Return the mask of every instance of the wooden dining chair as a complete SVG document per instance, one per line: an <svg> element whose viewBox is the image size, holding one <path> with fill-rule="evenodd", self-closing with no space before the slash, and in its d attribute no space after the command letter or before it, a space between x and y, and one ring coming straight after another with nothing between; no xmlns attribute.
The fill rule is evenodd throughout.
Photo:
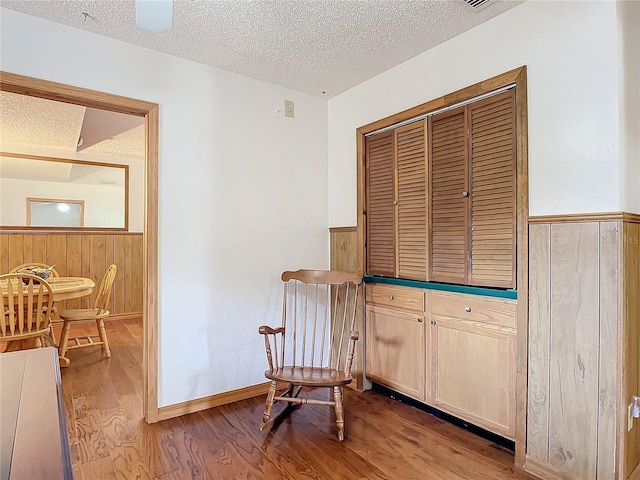
<svg viewBox="0 0 640 480"><path fill-rule="evenodd" d="M105 273L96 296L94 307L89 309L68 309L60 312L60 317L63 322L63 326L59 348L60 366L67 367L71 361L65 356L69 350L99 345L101 345L104 357L109 358L111 354L104 324L104 319L110 315L108 308L111 292L117 269L116 264L111 264ZM73 323L87 321L95 321L99 335L91 336L73 337L69 339L70 329Z"/></svg>
<svg viewBox="0 0 640 480"><path fill-rule="evenodd" d="M59 272L55 268L51 268L48 264L44 263L32 262L28 262L17 266L11 269L9 273L14 273L18 272L35 267L47 269L51 271L50 277L59 277ZM59 326L61 322L55 302L51 309L51 316L50 314L51 322L49 335L55 345L57 343L55 335L54 328L57 324Z"/></svg>
<svg viewBox="0 0 640 480"><path fill-rule="evenodd" d="M59 277L59 274L55 268L50 268L50 266L44 263L31 262L29 263L25 263L17 266L11 269L9 273L13 273L34 267L37 267L51 270L51 277Z"/></svg>
<svg viewBox="0 0 640 480"><path fill-rule="evenodd" d="M0 274L0 285L2 289L2 315L0 315L0 340L7 343L6 351L11 351L44 346L46 337L50 331L50 315L53 305L53 296L51 287L48 282L34 275L21 273Z"/></svg>
<svg viewBox="0 0 640 480"><path fill-rule="evenodd" d="M351 370L358 332L354 330L359 288L363 279L359 275L335 271L300 270L284 272L281 277L283 284L283 300L282 325L276 329L265 325L258 328L264 338L269 369L264 374L271 382L266 401L261 430L271 426L289 413L291 407L303 404L330 405L334 407L339 441L344 439L343 387L352 381ZM315 388L321 387L331 389L333 399L328 401L311 398L300 398L299 395L304 387ZM286 406L274 419L270 420L272 408L275 402L287 402ZM283 394L276 395L279 383L287 386Z"/></svg>

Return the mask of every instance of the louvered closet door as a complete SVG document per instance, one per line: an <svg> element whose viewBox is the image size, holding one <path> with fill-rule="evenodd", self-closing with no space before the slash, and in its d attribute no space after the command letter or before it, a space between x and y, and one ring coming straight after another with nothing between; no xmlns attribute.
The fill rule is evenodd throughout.
<svg viewBox="0 0 640 480"><path fill-rule="evenodd" d="M426 195L427 167L425 144L425 120L395 129L396 141L397 183L397 223L398 277L423 281L427 279L427 199Z"/></svg>
<svg viewBox="0 0 640 480"><path fill-rule="evenodd" d="M516 178L515 174L516 140L514 91L509 91L494 97L469 105L470 129L471 181L471 259L469 283L475 285L514 288L515 284L516 194Z"/></svg>
<svg viewBox="0 0 640 480"><path fill-rule="evenodd" d="M395 276L395 256L394 191L394 132L390 131L366 138L366 157L367 185L366 190L367 204L366 208L367 230L367 259L368 273L374 275Z"/></svg>
<svg viewBox="0 0 640 480"><path fill-rule="evenodd" d="M431 239L431 249L430 280L434 281L466 283L466 270L468 243L468 205L467 158L467 142L465 112L465 106L430 117L430 130L429 159L431 167L430 197Z"/></svg>

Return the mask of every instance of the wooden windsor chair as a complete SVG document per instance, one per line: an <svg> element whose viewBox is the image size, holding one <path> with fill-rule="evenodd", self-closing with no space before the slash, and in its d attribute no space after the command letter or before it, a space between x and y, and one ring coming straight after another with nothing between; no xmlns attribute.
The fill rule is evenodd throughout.
<svg viewBox="0 0 640 480"><path fill-rule="evenodd" d="M27 262L19 265L11 269L9 273L16 273L26 269L36 267L50 270L51 272L50 277L59 277L59 272L54 268L50 268L50 266L45 263L31 262ZM63 323L59 317L58 311L54 302L50 312L51 323L49 335L53 343L53 344L57 344L54 330L54 326L57 324Z"/></svg>
<svg viewBox="0 0 640 480"><path fill-rule="evenodd" d="M15 273L21 270L28 269L33 267L37 267L51 270L51 277L59 277L59 274L55 268L50 268L48 264L43 263L31 262L29 263L25 263L17 266L11 269L9 273Z"/></svg>
<svg viewBox="0 0 640 480"><path fill-rule="evenodd" d="M263 420L260 430L270 427L290 412L291 407L303 404L329 405L334 407L339 440L344 441L343 387L352 381L351 370L355 348L359 335L354 329L359 288L363 278L356 274L333 271L307 270L285 271L281 277L283 284L283 302L282 325L277 328L261 325L259 332L264 338L269 369L264 374L271 382L265 405ZM333 401L298 397L304 387L316 388L321 387L332 389ZM289 403L274 419L270 420L273 404L280 401ZM287 384L286 391L281 395L275 395L279 384Z"/></svg>
<svg viewBox="0 0 640 480"><path fill-rule="evenodd" d="M111 354L104 324L104 319L110 315L108 308L111 292L117 269L116 264L111 264L105 273L96 296L94 307L89 309L71 309L60 311L60 317L64 323L62 331L60 344L58 348L60 360L60 365L63 367L69 366L70 360L65 356L69 350L100 345L105 358L110 358ZM86 336L69 338L71 326L74 322L95 321L98 332L98 336Z"/></svg>
<svg viewBox="0 0 640 480"><path fill-rule="evenodd" d="M7 343L6 351L10 351L45 346L45 340L50 331L50 315L53 305L53 294L50 285L44 280L34 275L22 273L8 273L0 276L0 285L2 289L2 315L0 315L0 340Z"/></svg>

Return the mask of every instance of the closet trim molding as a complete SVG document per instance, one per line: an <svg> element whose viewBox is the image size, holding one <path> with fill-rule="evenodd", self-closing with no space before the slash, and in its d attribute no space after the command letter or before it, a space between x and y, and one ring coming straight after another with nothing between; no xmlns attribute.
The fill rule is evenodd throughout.
<svg viewBox="0 0 640 480"><path fill-rule="evenodd" d="M515 84L511 84L492 91L455 104L440 108L420 116L406 120L366 134L367 137L381 133L420 121L443 112L467 105L484 99L492 97L509 90L515 88Z"/></svg>

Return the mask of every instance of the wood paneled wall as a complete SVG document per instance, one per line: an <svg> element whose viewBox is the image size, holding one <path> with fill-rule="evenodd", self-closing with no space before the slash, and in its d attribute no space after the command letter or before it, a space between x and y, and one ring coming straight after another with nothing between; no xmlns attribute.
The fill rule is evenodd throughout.
<svg viewBox="0 0 640 480"><path fill-rule="evenodd" d="M622 287L623 291L624 333L623 337L624 345L623 382L625 406L631 401L632 395L640 395L640 222L624 222L623 227L623 249L624 267ZM623 478L627 478L635 472L635 478L640 478L640 420L636 419L631 431L622 430L625 436L624 461L625 474Z"/></svg>
<svg viewBox="0 0 640 480"><path fill-rule="evenodd" d="M142 314L143 306L143 235L139 233L30 233L0 233L0 272L5 273L19 264L30 262L41 262L54 265L61 276L78 276L92 278L98 287L108 266L112 263L117 264L118 270L113 286L110 310L114 316L129 316ZM90 308L95 300L95 292L89 297L61 302L57 309L72 308Z"/></svg>
<svg viewBox="0 0 640 480"><path fill-rule="evenodd" d="M640 392L639 356L640 344L640 224L634 215L631 222L595 215L587 219L569 218L531 223L529 229L529 323L527 439L525 468L545 478L554 479L599 480L627 479L640 460L640 421L636 420L632 429L627 433L627 403Z"/></svg>
<svg viewBox="0 0 640 480"><path fill-rule="evenodd" d="M357 228L355 227L348 227L330 228L330 269L353 273L363 273L358 271L358 253ZM371 387L370 383L364 376L363 370L364 360L364 294L359 295L359 303L356 316L356 329L360 334L360 338L356 346L356 350L352 372L354 380L350 386L361 391ZM364 293L364 284L362 290Z"/></svg>

